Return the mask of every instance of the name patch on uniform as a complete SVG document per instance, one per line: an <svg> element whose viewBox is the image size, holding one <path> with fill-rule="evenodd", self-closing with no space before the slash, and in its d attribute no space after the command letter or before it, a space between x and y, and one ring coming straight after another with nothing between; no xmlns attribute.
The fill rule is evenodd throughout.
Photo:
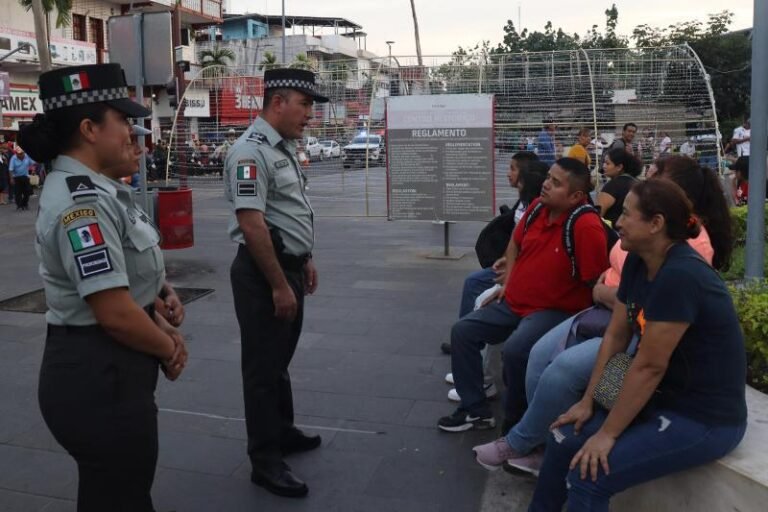
<svg viewBox="0 0 768 512"><path fill-rule="evenodd" d="M98 223L94 223L84 226L72 229L66 232L74 252L78 252L84 250L104 244L104 240L101 232Z"/></svg>
<svg viewBox="0 0 768 512"><path fill-rule="evenodd" d="M62 217L62 223L65 227L70 224L76 220L83 218L96 218L96 211L91 208L82 208L80 209L74 210L68 213Z"/></svg>
<svg viewBox="0 0 768 512"><path fill-rule="evenodd" d="M83 279L112 271L113 269L109 255L108 249L105 248L97 251L81 255L75 257L79 274Z"/></svg>
<svg viewBox="0 0 768 512"><path fill-rule="evenodd" d="M237 184L237 196L257 196L257 182L241 182Z"/></svg>
<svg viewBox="0 0 768 512"><path fill-rule="evenodd" d="M289 165L289 161L286 159L285 159L275 162L275 168L279 169L290 166Z"/></svg>
<svg viewBox="0 0 768 512"><path fill-rule="evenodd" d="M237 179L244 181L252 180L256 180L258 172L255 162L248 163L244 163L238 162L237 169Z"/></svg>

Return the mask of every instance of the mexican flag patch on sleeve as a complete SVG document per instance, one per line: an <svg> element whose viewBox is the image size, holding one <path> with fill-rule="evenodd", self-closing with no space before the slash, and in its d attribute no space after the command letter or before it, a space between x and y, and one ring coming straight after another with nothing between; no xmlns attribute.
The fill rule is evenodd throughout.
<svg viewBox="0 0 768 512"><path fill-rule="evenodd" d="M257 180L257 168L255 163L249 163L247 164L238 164L237 169L237 180Z"/></svg>
<svg viewBox="0 0 768 512"><path fill-rule="evenodd" d="M104 240L98 224L95 223L69 230L67 233L70 242L74 252L78 252L86 249L104 244Z"/></svg>

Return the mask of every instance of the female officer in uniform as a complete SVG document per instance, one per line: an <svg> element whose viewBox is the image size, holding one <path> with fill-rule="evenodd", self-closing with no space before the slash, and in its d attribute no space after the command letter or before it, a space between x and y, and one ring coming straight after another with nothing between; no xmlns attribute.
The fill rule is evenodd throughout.
<svg viewBox="0 0 768 512"><path fill-rule="evenodd" d="M39 115L20 132L20 143L37 162L55 159L41 198L36 226L36 246L46 293L48 330L39 383L39 400L42 414L53 435L77 462L79 475L78 512L154 512L150 494L158 453L157 416L154 394L160 364L171 381L179 376L187 358L182 337L155 308L164 312L178 326L184 314L177 297L164 278L164 265L156 228L134 202L130 188L118 182L119 176L133 172L131 130L127 117L145 117L151 112L130 100L122 70L117 63L63 68L41 74L39 85L45 115Z"/></svg>

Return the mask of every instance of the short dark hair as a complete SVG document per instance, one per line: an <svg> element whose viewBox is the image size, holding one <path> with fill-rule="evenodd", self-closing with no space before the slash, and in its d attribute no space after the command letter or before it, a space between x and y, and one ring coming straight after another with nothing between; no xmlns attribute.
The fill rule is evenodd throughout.
<svg viewBox="0 0 768 512"><path fill-rule="evenodd" d="M583 127L579 129L577 133L577 136L586 135L590 135L592 131L592 129L588 127Z"/></svg>
<svg viewBox="0 0 768 512"><path fill-rule="evenodd" d="M693 205L681 187L673 181L664 179L651 179L635 184L630 191L638 197L638 208L646 221L657 215L664 217L666 225L666 234L670 240L680 242L697 237L700 232L700 226L693 216Z"/></svg>
<svg viewBox="0 0 768 512"><path fill-rule="evenodd" d="M606 153L607 158L616 165L623 165L623 173L627 174L634 177L638 176L642 170L642 164L636 157L625 150L624 148L616 147Z"/></svg>
<svg viewBox="0 0 768 512"><path fill-rule="evenodd" d="M285 99L287 99L292 91L292 89L286 88L271 88L266 90L264 94L263 105L263 110L266 110L270 107L276 96L279 96Z"/></svg>
<svg viewBox="0 0 768 512"><path fill-rule="evenodd" d="M622 131L626 131L628 127L634 127L637 131L637 127L638 128L636 124L632 122L630 122L623 125Z"/></svg>
<svg viewBox="0 0 768 512"><path fill-rule="evenodd" d="M588 195L592 191L591 174L588 168L582 161L572 158L565 157L559 159L554 163L557 165L569 174L569 186L571 192L577 191L581 191Z"/></svg>

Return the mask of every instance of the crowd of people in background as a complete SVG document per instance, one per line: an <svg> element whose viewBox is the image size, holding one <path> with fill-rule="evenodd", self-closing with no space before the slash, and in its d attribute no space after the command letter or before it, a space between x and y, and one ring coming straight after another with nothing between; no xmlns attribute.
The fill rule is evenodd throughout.
<svg viewBox="0 0 768 512"><path fill-rule="evenodd" d="M12 201L16 206L16 211L24 211L29 209L29 200L34 191L34 187L41 186L45 179L46 172L44 163L36 162L29 157L20 146L10 143L0 145L0 205L8 205Z"/></svg>

